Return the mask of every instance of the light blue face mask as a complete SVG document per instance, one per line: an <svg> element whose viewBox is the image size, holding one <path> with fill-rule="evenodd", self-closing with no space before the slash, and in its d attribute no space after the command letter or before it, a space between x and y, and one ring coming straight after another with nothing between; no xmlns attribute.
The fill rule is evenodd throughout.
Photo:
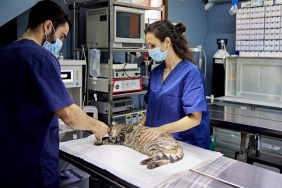
<svg viewBox="0 0 282 188"><path fill-rule="evenodd" d="M166 51L162 52L160 48L161 47L156 47L158 48L150 49L148 51L149 55L153 60L158 62L163 61L166 59L168 52L168 48Z"/></svg>
<svg viewBox="0 0 282 188"><path fill-rule="evenodd" d="M63 44L61 40L56 36L56 32L53 26L54 25L52 25L56 38L56 39L55 43L52 43L47 40L47 34L46 36L46 40L43 45L44 48L48 50L55 55L58 54L58 53L60 50Z"/></svg>

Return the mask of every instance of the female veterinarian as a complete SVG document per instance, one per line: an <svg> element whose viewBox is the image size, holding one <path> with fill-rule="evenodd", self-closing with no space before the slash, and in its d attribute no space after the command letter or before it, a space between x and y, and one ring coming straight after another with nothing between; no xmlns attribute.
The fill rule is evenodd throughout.
<svg viewBox="0 0 282 188"><path fill-rule="evenodd" d="M208 108L205 96L205 88L204 77L201 71L193 62L193 52L189 51L188 43L184 35L186 28L182 23L174 25L169 21L165 20L161 20L153 23L145 29L146 39L148 46L148 52L150 57L157 62L162 62L160 65L153 69L151 73L147 92L144 99L148 105L147 110L147 114L139 124L147 126L152 128L145 131L140 138L140 145L148 141L156 138L163 133L172 133L175 139L206 149L210 149L210 136L209 115Z"/></svg>

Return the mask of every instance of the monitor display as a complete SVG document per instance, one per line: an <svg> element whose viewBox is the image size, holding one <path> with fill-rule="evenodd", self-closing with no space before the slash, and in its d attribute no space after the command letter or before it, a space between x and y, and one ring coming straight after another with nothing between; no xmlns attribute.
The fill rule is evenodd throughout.
<svg viewBox="0 0 282 188"><path fill-rule="evenodd" d="M145 41L145 36L144 32L145 26L145 10L135 8L119 6L113 6L112 18L109 12L109 8L105 7L87 10L87 14L86 27L87 33L86 37L87 41L93 43L98 48L108 48L110 44L115 48L142 48ZM113 37L111 42L109 36ZM111 31L113 33L108 33ZM112 22L110 23L110 19Z"/></svg>
<svg viewBox="0 0 282 188"><path fill-rule="evenodd" d="M129 38L136 38L136 39L140 38L140 14L125 12L117 12L116 15L116 37Z"/></svg>

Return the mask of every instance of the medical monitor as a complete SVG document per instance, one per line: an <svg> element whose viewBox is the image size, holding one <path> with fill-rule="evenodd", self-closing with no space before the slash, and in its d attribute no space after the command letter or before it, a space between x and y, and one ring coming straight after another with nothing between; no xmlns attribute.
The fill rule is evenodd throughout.
<svg viewBox="0 0 282 188"><path fill-rule="evenodd" d="M110 29L113 29L113 48L142 48L145 41L145 36L144 32L145 26L145 11L140 9L118 6L113 6L113 24ZM109 45L109 7L104 7L102 8L92 9L87 11L87 19L86 24L87 29L86 41L94 44L98 48L108 48Z"/></svg>

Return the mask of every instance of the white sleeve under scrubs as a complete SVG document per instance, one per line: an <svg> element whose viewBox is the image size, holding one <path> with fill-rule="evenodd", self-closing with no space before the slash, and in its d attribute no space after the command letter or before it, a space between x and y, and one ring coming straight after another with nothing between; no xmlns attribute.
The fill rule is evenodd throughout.
<svg viewBox="0 0 282 188"><path fill-rule="evenodd" d="M178 140L197 146L207 149L210 149L210 134L209 115L205 92L205 86L203 74L196 65L186 60L181 60L162 83L162 80L163 73L165 66L164 62L152 70L149 81L148 90L145 96L145 101L148 105L146 119L146 126L153 127L157 127L169 123L177 121L194 112L202 112L202 117L201 122L198 126L182 132L173 133L173 136Z"/></svg>

